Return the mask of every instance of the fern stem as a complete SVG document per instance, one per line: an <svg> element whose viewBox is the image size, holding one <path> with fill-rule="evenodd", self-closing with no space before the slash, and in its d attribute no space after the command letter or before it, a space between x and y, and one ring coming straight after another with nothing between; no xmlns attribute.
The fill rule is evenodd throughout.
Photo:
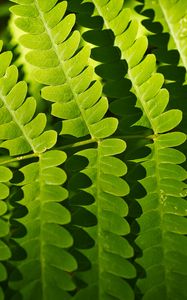
<svg viewBox="0 0 187 300"><path fill-rule="evenodd" d="M85 140L78 142L70 144L63 146L56 147L55 149L60 150L67 150L73 148L75 148L90 144L97 143L98 141L98 140L94 138L90 138L92 139ZM14 158L8 159L5 160L0 162L0 165L4 165L28 159L41 156L40 155L40 153L33 153L25 155L21 156L18 156ZM141 135L125 135L121 136L114 136L117 138L126 140L131 139L136 139L140 138L140 139L144 138L145 139L154 140L154 135L145 136Z"/></svg>
<svg viewBox="0 0 187 300"><path fill-rule="evenodd" d="M44 250L45 244L43 234L42 235L44 228L43 230L44 224L45 223L42 219L42 217L40 219L39 228L39 233L38 233L40 237L39 240L39 249L40 267L40 271L42 291L42 295L45 300L46 297L45 292L46 288L45 273L46 264L45 263L45 255ZM39 188L40 194L45 185L44 181L42 177L42 173L41 158L41 154L39 154L39 158L38 162L39 166L39 178L41 178L42 179L37 181L39 181ZM38 197L39 203L39 208L38 206L39 212L39 214L42 216L43 210L43 205L44 205L41 197Z"/></svg>
<svg viewBox="0 0 187 300"><path fill-rule="evenodd" d="M95 143L98 141L94 138L92 138L90 139L78 142L72 144L68 144L64 146L56 147L56 149L60 150L64 150L68 149L82 146L93 143Z"/></svg>
<svg viewBox="0 0 187 300"><path fill-rule="evenodd" d="M39 154L37 153L33 153L31 154L20 156L18 156L14 158L5 160L5 161L0 162L0 165L3 165L12 163L18 161L16 162L23 160L29 159L30 158L39 157Z"/></svg>
<svg viewBox="0 0 187 300"><path fill-rule="evenodd" d="M102 265L101 261L102 255L102 250L103 252L101 239L102 233L102 229L101 224L100 217L102 214L102 212L100 200L100 187L101 169L101 156L100 145L100 141L98 141L98 147L97 164L98 168L97 169L97 175L96 180L97 184L96 197L97 217L98 221L97 230L97 247L98 265L98 298L101 299L102 299L101 287L102 277L101 275L104 270L102 270Z"/></svg>
<svg viewBox="0 0 187 300"><path fill-rule="evenodd" d="M40 153L32 153L30 154L25 155L21 156L18 156L14 158L5 160L5 161L0 162L0 165L3 165L13 163L13 162L25 160L30 158L39 157L40 155ZM90 139L86 140L63 146L57 147L54 149L63 150L69 149L71 148L78 147L89 144L94 143L98 142L97 141L96 139Z"/></svg>
<svg viewBox="0 0 187 300"><path fill-rule="evenodd" d="M117 138L126 140L131 139L145 139L154 140L155 136L156 135L147 135L149 136L143 135L124 135L120 136L114 136Z"/></svg>
<svg viewBox="0 0 187 300"><path fill-rule="evenodd" d="M163 281L167 282L168 280L167 260L167 250L165 246L165 241L166 231L164 228L164 202L166 201L167 197L165 193L162 189L160 185L162 177L161 179L161 177L159 169L159 152L158 143L156 139L155 138L153 145L153 149L155 156L155 175L157 179L156 185L157 183L157 189L159 205L160 220L161 238L162 243L163 247L162 246L163 256L163 261L164 277ZM166 292L168 295L168 286L169 285L165 284L166 288Z"/></svg>

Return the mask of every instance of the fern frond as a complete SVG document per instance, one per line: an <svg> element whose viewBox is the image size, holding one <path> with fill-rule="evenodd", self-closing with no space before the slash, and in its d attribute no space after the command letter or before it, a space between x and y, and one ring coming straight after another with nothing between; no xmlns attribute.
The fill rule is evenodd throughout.
<svg viewBox="0 0 187 300"><path fill-rule="evenodd" d="M182 118L182 113L178 110L172 110L164 112L169 100L169 95L166 89L161 89L164 82L164 78L162 74L156 74L156 60L154 55L152 54L145 56L148 44L147 38L144 35L137 38L139 29L139 22L131 16L131 11L128 9L122 9L123 0L121 1L121 5L117 6L111 15L110 5L115 6L116 1L111 0L106 3L99 0L92 0L96 8L96 12L102 16L104 23L104 27L113 31L115 38L114 45L120 49L121 53L121 58L126 60L128 64L128 76L132 83L133 87L133 91L136 95L138 99L137 104L141 105L142 112L148 121L146 125L152 129L155 134L171 130L179 124ZM171 116L175 116L172 119Z"/></svg>
<svg viewBox="0 0 187 300"><path fill-rule="evenodd" d="M182 181L187 179L186 172L182 167L177 165L185 161L185 156L177 150L171 148L179 145L185 140L184 135L176 132L160 135L154 142L152 146L152 154L149 160L143 164L147 172L147 177L141 181L147 192L147 196L139 201L142 207L143 213L138 221L140 225L140 234L136 241L143 251L143 257L136 260L146 269L146 278L138 279L138 285L144 295L143 299L161 298L166 299L186 299L186 280L187 276L186 269L186 248L187 240L185 236L187 232L186 227L187 205L186 199L181 198L186 196L186 184ZM150 227L149 219L151 223Z"/></svg>
<svg viewBox="0 0 187 300"><path fill-rule="evenodd" d="M180 56L182 67L183 65L187 71L187 51L186 47L187 37L187 31L186 27L187 19L186 14L187 16L187 5L186 1L178 0L180 1L172 1L166 0L162 1L160 0L156 0L152 5L154 6L150 7L150 1L145 1L145 9L150 9L150 8L154 9L155 16L154 17L155 21L159 21L162 24L164 32L168 32L170 35L170 41L169 45L170 48L178 50Z"/></svg>
<svg viewBox="0 0 187 300"><path fill-rule="evenodd" d="M33 118L36 108L36 103L35 99L31 97L26 99L27 89L27 84L23 81L17 83L18 77L18 70L14 65L10 65L12 57L12 52L5 52L0 54L0 138L1 142L0 147L8 149L11 155L17 155L26 153L32 151L36 153L45 151L47 149L52 147L56 141L56 135L55 131L51 130L43 132L46 125L46 118L45 114L39 114L34 118Z"/></svg>
<svg viewBox="0 0 187 300"><path fill-rule="evenodd" d="M9 188L8 184L11 179L13 175L12 173L7 167L1 166L0 169L0 192L1 190L0 197L0 283L6 280L7 278L7 272L3 262L8 260L11 256L11 252L8 245L7 245L5 240L6 238L10 233L10 226L6 216L8 209L6 201L6 199L9 195ZM0 286L0 299L4 299L3 292L2 288Z"/></svg>
<svg viewBox="0 0 187 300"><path fill-rule="evenodd" d="M172 299L177 298L179 294L184 300L186 296L185 288L186 276L185 265L186 267L186 256L182 256L183 265L172 256L178 257L180 254L178 247L174 245L176 239L180 240L184 242L186 231L186 219L182 217L186 215L186 202L180 198L186 195L186 186L183 181L186 179L186 171L172 160L170 155L176 156L176 150L169 148L177 146L184 142L186 138L184 134L175 132L168 132L175 128L180 122L182 118L182 112L176 109L165 111L168 103L169 97L167 90L161 88L164 82L163 75L155 73L156 67L156 60L153 54L145 56L147 45L147 38L143 36L137 38L138 32L138 22L130 17L130 11L118 9L115 14L109 10L110 5L116 1L111 0L106 2L94 0L92 1L103 18L104 22L106 28L112 30L116 36L114 44L120 49L122 58L126 60L128 64L128 76L132 83L137 100L144 115L148 121L147 126L153 130L153 143L151 146L152 152L144 166L147 174L145 179L141 181L147 192L148 196L138 202L142 205L143 214L138 221L140 225L140 234L137 240L138 245L143 249L143 257L137 260L145 269L147 273L145 279L138 279L138 285L143 295L143 299L151 299L155 298L168 299ZM118 26L120 18L123 18L123 26ZM155 255L155 251L160 254ZM176 282L181 283L177 286Z"/></svg>
<svg viewBox="0 0 187 300"><path fill-rule="evenodd" d="M61 2L56 5L56 1L43 3L42 1L36 0L28 3L27 1L13 1L21 5L12 6L11 10L15 15L20 16L15 20L16 26L26 33L19 38L22 45L31 49L26 55L27 61L35 67L34 73L35 79L41 83L50 86L42 88L42 97L47 100L55 102L52 106L52 115L63 119L61 134L69 134L77 137L81 137L90 134L92 138L102 138L110 135L117 129L117 119L110 117L102 120L108 108L107 98L101 97L102 91L102 85L98 82L93 83L94 77L94 72L92 67L88 65L90 53L89 45L80 49L80 33L72 30L75 23L75 14L66 15L66 9L67 5L66 1Z"/></svg>
<svg viewBox="0 0 187 300"><path fill-rule="evenodd" d="M97 149L87 149L76 153L81 156L86 157L89 162L87 167L82 172L88 176L92 182L92 186L84 190L93 196L95 200L94 204L90 205L89 210L96 215L98 222L94 229L87 229L89 233L95 241L95 247L90 250L90 256L94 263L91 270L86 272L84 276L87 283L91 275L92 280L89 284L87 288L81 290L74 298L77 300L87 299L91 294L94 299L134 299L134 295L133 291L128 283L125 279L133 278L137 275L134 266L128 260L133 254L133 250L126 239L122 236L129 234L130 230L129 224L124 218L128 213L128 207L124 200L121 198L129 193L129 188L126 182L121 178L127 171L126 165L120 160L113 156L124 151L126 146L122 140L114 139L106 139L99 143Z"/></svg>
<svg viewBox="0 0 187 300"><path fill-rule="evenodd" d="M21 59L27 72L32 73L33 82L38 85L47 110L51 106L48 118L65 140L62 146L60 137L56 145L57 134L53 131L45 131L46 117L43 113L36 115L38 107L34 98L27 98L32 92L25 82L18 82L18 69L11 64L12 54L8 52L0 54L0 147L10 150L8 156L3 148L0 152L5 154L0 164L8 167L0 167L0 270L0 299L47 300L55 299L60 300L118 300L151 299L181 300L186 299L187 266L187 187L185 182L187 173L183 168L185 157L178 149L187 137L177 130L183 129L182 112L172 107L184 108L184 102L176 103L180 97L175 90L170 100L168 90L183 87L186 64L186 4L181 0L140 1L145 8L154 8L156 14L155 21L159 17L159 34L165 37L165 44L157 49L148 43L157 39L139 23L148 16L146 29L153 24L153 9L138 15L137 0L12 0L17 4L11 7L15 44L20 45ZM171 51L176 57L174 69L181 68L184 75L174 81L177 76L164 76L171 59L161 59L173 47L180 52L182 67L178 67L178 53ZM147 54L156 51L158 56ZM162 33L162 22L165 31L170 33ZM157 73L157 66L164 75ZM27 81L28 77L21 73L23 77ZM55 150L45 151L55 146ZM65 148L70 159L66 158ZM169 34L171 38L167 49Z"/></svg>
<svg viewBox="0 0 187 300"><path fill-rule="evenodd" d="M20 291L24 299L27 300L35 298L50 300L54 297L56 299L70 299L69 291L73 290L76 287L72 281L70 273L75 270L77 265L75 259L68 253L67 249L72 246L73 240L69 232L62 226L69 223L71 218L69 211L63 206L62 201L66 199L68 195L67 190L61 186L66 180L66 173L59 167L66 159L66 154L58 150L53 150L39 155L39 161L25 166L19 170L24 174L23 188L24 197L19 203L28 208L28 214L19 220L27 230L26 236L18 239L20 246L26 250L27 258L16 265L22 275L22 280L14 281L10 282L11 288Z"/></svg>

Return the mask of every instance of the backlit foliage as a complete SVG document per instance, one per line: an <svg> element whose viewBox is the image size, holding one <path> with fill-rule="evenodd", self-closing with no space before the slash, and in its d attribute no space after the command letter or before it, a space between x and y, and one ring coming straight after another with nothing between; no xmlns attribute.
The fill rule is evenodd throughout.
<svg viewBox="0 0 187 300"><path fill-rule="evenodd" d="M0 81L0 300L88 300L159 300L187 300L187 206L186 167L185 160L187 123L186 119L187 19L187 2L182 0L127 1L123 0L15 0L0 4L0 16L8 25L1 30Z"/></svg>

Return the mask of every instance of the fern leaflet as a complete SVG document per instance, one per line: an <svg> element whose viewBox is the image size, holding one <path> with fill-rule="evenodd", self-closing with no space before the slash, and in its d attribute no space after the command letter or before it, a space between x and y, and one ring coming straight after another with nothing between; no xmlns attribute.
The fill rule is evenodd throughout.
<svg viewBox="0 0 187 300"><path fill-rule="evenodd" d="M88 62L90 53L89 47L79 48L80 40L80 32L74 31L70 34L75 23L75 14L70 14L65 16L67 4L66 1L61 2L55 6L56 1L43 3L43 1L36 0L30 2L30 4L25 6L23 1L14 1L21 4L11 8L13 13L20 16L15 21L16 25L22 30L27 33L20 37L20 41L24 46L32 49L25 55L28 62L36 67L34 73L36 80L43 84L50 85L42 89L42 97L47 100L55 102L52 106L52 115L63 119L61 134L69 134L77 137L81 137L90 134L92 138L101 138L105 136L109 136L117 129L117 120L111 117L101 120L105 114L108 108L107 98L101 97L102 88L99 82L93 82L94 78L93 68L88 66ZM31 12L35 12L33 17Z"/></svg>

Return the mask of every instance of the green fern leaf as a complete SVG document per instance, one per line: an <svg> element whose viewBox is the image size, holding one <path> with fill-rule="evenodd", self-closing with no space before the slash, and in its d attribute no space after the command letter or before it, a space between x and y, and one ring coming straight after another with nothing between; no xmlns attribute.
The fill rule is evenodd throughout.
<svg viewBox="0 0 187 300"><path fill-rule="evenodd" d="M152 5L154 6L150 7L150 3L149 1L145 1L145 9L150 9L150 8L154 9L155 15L155 21L160 21L164 29L164 32L168 32L170 35L169 48L173 49L177 49L180 55L181 63L186 69L187 71L187 51L185 46L186 42L187 31L186 26L186 21L187 5L186 1L172 1L166 0L162 1L156 0Z"/></svg>
<svg viewBox="0 0 187 300"><path fill-rule="evenodd" d="M141 182L147 191L147 196L139 201L143 211L143 215L139 218L140 232L137 242L141 249L143 249L143 257L137 260L145 269L147 273L145 279L138 279L138 285L143 295L143 299L173 299L179 297L184 300L186 296L185 288L186 276L185 265L186 267L186 255L181 258L183 264L179 263L174 257L179 257L180 253L179 249L174 244L175 239L179 239L184 240L182 234L187 234L185 229L186 219L182 217L186 215L186 202L180 198L185 196L186 184L182 181L186 179L186 171L181 167L174 164L167 155L170 148L179 145L185 141L185 135L177 132L173 133L169 132L175 128L180 122L182 118L182 112L176 109L165 111L169 98L167 90L161 88L164 82L163 75L155 73L156 67L156 61L154 55L145 55L147 47L147 38L143 36L138 37L138 22L129 16L129 10L125 10L118 9L118 13L116 18L111 19L109 7L111 0L106 3L96 0L92 2L96 5L96 10L103 18L105 27L112 30L117 35L115 39L114 43L121 51L122 58L126 60L128 64L128 76L132 83L134 91L137 97L137 103L148 121L147 125L154 131L153 143L150 147L152 151L147 161L143 165L146 170L146 177ZM125 21L123 26L118 34L118 20L122 14ZM177 286L176 282L181 282L177 288ZM155 255L155 252L160 254Z"/></svg>
<svg viewBox="0 0 187 300"><path fill-rule="evenodd" d="M126 144L121 140L112 138L104 140L98 144L98 148L83 150L76 154L87 158L89 162L87 167L82 172L88 176L92 182L92 186L85 190L95 198L95 203L88 208L96 215L98 222L97 226L94 228L87 229L89 233L95 241L95 247L90 250L90 256L94 262L92 269L83 276L87 283L91 275L92 279L87 288L81 290L75 297L76 300L85 299L92 295L92 299L134 299L134 294L129 284L124 279L134 278L136 275L136 271L134 267L128 260L133 254L133 250L126 240L123 236L128 234L130 230L129 224L124 218L128 212L128 207L124 200L121 198L129 193L129 188L126 182L119 177L124 175L127 170L126 165L120 160L113 156L124 151ZM93 281L93 275L95 279Z"/></svg>
<svg viewBox="0 0 187 300"><path fill-rule="evenodd" d="M90 49L87 45L80 50L80 32L72 30L75 23L75 14L65 15L66 11L67 3L64 1L55 6L56 2L46 2L45 6L42 1L37 1L31 2L30 7L25 6L26 2L22 1L13 1L21 5L12 6L11 10L14 14L19 16L15 21L16 26L26 33L20 37L20 42L25 46L31 49L26 55L26 60L35 67L34 73L35 79L41 83L50 86L42 88L42 97L47 100L55 102L52 106L52 115L63 119L61 134L69 134L77 137L81 137L90 134L92 138L101 138L109 136L114 133L117 127L117 119L110 117L102 120L108 108L108 103L106 99L101 97L102 91L102 87L97 80L94 84L94 71L92 67L88 65L90 54ZM32 8L37 12L34 18L31 13ZM91 94L97 89L96 94ZM58 7L60 10L56 14Z"/></svg>
<svg viewBox="0 0 187 300"><path fill-rule="evenodd" d="M181 0L130 1L116 0L13 0L16 4L10 8L9 37L2 29L0 34L6 41L4 48L13 50L0 53L0 264L0 300L32 300L71 299L114 300L155 299L178 300L187 299L186 285L187 279L187 220L187 193L185 163L185 147L186 136L178 130L185 130L185 106L181 96L187 87L183 84L186 65L186 3ZM169 54L176 56L171 69L181 76L174 82L176 75L168 75L170 60ZM165 39L163 45L154 45L160 37ZM148 26L156 28L158 34L153 35ZM181 59L179 67L177 53L171 49L178 49ZM57 139L57 131L64 136ZM46 127L57 129L44 131ZM15 62L11 66L12 55ZM142 15L137 14L143 8ZM169 97L170 89L174 93Z"/></svg>
<svg viewBox="0 0 187 300"><path fill-rule="evenodd" d="M69 211L63 206L62 201L66 199L68 194L66 189L61 186L66 181L66 174L59 166L66 160L66 156L64 152L55 150L40 154L39 160L24 167L20 170L24 175L23 187L24 197L19 203L28 208L28 214L19 220L27 230L27 235L17 240L26 251L28 257L16 265L22 275L23 279L16 282L12 281L10 283L11 288L20 291L24 299L33 299L34 296L38 299L52 299L53 296L56 299L69 299L68 291L74 290L75 286L72 281L70 273L76 269L77 265L75 259L68 253L67 249L72 246L73 240L69 232L62 226L69 223L71 219Z"/></svg>
<svg viewBox="0 0 187 300"><path fill-rule="evenodd" d="M1 147L9 149L11 155L17 155L26 153L32 151L36 153L45 151L47 149L52 147L56 141L56 133L52 130L43 132L46 124L46 117L44 114L40 114L33 118L36 107L36 102L34 98L29 98L25 99L27 92L27 84L23 81L17 83L18 75L17 68L13 65L9 66L12 58L11 52L5 52L0 55L0 59L2 62L0 72L1 76L0 81L0 114L1 118L0 123L0 132Z"/></svg>
<svg viewBox="0 0 187 300"><path fill-rule="evenodd" d="M176 146L181 143L181 136L184 142L184 135L183 137L176 133L169 133L157 138L152 148L153 152L151 156L151 160L143 164L147 171L147 177L141 181L147 191L147 196L139 201L143 210L143 215L140 217L139 222L141 231L140 235L137 239L137 243L143 250L144 256L136 260L147 270L147 278L138 280L138 285L144 295L143 299L150 299L153 297L158 297L168 299L186 298L186 289L185 285L186 277L186 262L185 250L178 246L186 243L184 235L182 234L186 234L185 228L187 207L186 201L181 198L185 196L186 185L182 181L186 179L186 171L181 167L175 164L182 163L185 159L178 151L168 147ZM151 219L151 229L148 223ZM180 259L176 259L180 254ZM174 140L172 135L175 134Z"/></svg>
<svg viewBox="0 0 187 300"><path fill-rule="evenodd" d="M9 195L9 189L8 184L12 177L12 173L7 167L1 166L0 167L0 192L1 190L0 199L0 283L6 280L7 278L7 271L5 266L4 263L5 262L10 259L12 255L10 250L9 247L5 241L5 239L10 233L10 226L8 220L6 216L8 209L6 202L6 199ZM2 288L0 286L0 299L4 299L3 292Z"/></svg>
<svg viewBox="0 0 187 300"><path fill-rule="evenodd" d="M129 9L122 9L123 0L120 6L116 8L115 17L110 16L110 5L115 5L115 1L111 0L106 3L99 0L93 0L94 6L95 4L96 11L103 19L104 23L104 27L113 31L116 37L114 43L121 51L121 58L126 60L129 67L128 72L128 76L132 83L134 91L138 99L138 105L140 105L144 115L148 121L149 127L153 130L155 134L171 130L179 124L182 118L182 113L178 110L173 110L163 113L167 105L169 98L167 91L161 88L164 82L164 77L160 74L155 73L156 67L156 60L154 55L149 55L145 56L148 44L147 38L143 36L138 37L139 24L137 20L131 17L131 13ZM167 124L160 123L161 119L165 119L166 114L169 118L167 120ZM123 19L123 27L118 25L122 17ZM170 118L171 114L174 118Z"/></svg>

